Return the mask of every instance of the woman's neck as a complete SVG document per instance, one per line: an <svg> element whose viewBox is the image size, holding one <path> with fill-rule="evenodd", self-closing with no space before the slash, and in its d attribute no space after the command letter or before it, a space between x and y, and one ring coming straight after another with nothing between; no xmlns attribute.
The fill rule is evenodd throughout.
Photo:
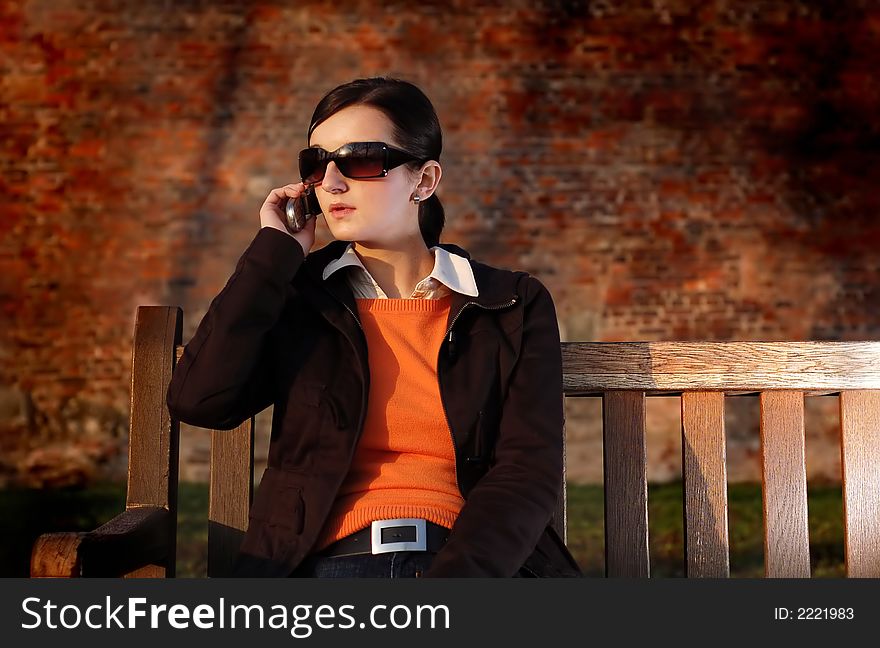
<svg viewBox="0 0 880 648"><path fill-rule="evenodd" d="M354 243L353 248L370 274L389 298L409 298L418 282L431 273L434 266L434 256L421 239L417 242L397 248L375 247L362 243Z"/></svg>

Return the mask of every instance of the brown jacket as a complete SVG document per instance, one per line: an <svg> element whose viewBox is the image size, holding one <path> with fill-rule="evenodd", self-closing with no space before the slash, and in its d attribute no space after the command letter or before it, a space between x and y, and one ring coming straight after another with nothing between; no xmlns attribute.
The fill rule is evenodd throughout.
<svg viewBox="0 0 880 648"><path fill-rule="evenodd" d="M230 429L274 403L268 463L251 508L250 523L235 567L240 576L287 576L312 548L348 469L364 422L369 386L367 347L352 293L341 272L322 280L323 267L341 254L348 242L336 240L306 256L297 240L275 229L262 228L244 253L223 290L215 297L173 373L166 403L174 419L212 429ZM438 354L438 382L455 449L457 482L465 503L445 544L424 577L510 577L520 570L539 576L581 576L577 565L549 523L561 489L563 409L560 341L553 299L540 281L524 272L502 270L474 261L459 246L440 245L470 260L479 292L478 298L453 292L446 336Z"/></svg>

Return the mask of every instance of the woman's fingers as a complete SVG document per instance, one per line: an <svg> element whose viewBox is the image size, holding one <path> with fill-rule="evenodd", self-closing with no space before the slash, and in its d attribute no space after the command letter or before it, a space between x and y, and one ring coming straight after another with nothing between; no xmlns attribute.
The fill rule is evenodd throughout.
<svg viewBox="0 0 880 648"><path fill-rule="evenodd" d="M289 184L282 187L276 188L271 191L265 202L267 204L271 204L278 205L288 198L297 197L303 193L304 187L303 183L299 183L295 184Z"/></svg>

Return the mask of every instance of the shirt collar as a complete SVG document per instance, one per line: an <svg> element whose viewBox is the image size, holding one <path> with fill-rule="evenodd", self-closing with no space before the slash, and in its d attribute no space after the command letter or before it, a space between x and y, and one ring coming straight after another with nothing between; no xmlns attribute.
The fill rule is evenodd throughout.
<svg viewBox="0 0 880 648"><path fill-rule="evenodd" d="M434 267L428 277L432 277L446 286L451 290L469 296L478 296L479 294L470 262L464 257L446 250L438 246L429 248L434 257ZM329 262L324 268L322 278L325 280L339 269L349 266L359 267L370 279L374 281L353 247L352 243L349 243L340 257Z"/></svg>

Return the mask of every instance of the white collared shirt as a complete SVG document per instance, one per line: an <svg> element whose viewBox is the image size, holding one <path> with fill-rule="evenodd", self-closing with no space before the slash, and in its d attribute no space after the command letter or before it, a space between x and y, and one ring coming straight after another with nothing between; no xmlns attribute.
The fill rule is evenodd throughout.
<svg viewBox="0 0 880 648"><path fill-rule="evenodd" d="M430 274L418 282L409 299L440 299L452 291L471 296L478 296L478 291L470 262L464 257L450 252L438 246L428 248L434 257L434 267ZM377 299L388 299L386 294L367 270L350 242L341 256L327 264L323 272L324 281L336 271L346 267L353 267L348 273L347 278L355 298Z"/></svg>

